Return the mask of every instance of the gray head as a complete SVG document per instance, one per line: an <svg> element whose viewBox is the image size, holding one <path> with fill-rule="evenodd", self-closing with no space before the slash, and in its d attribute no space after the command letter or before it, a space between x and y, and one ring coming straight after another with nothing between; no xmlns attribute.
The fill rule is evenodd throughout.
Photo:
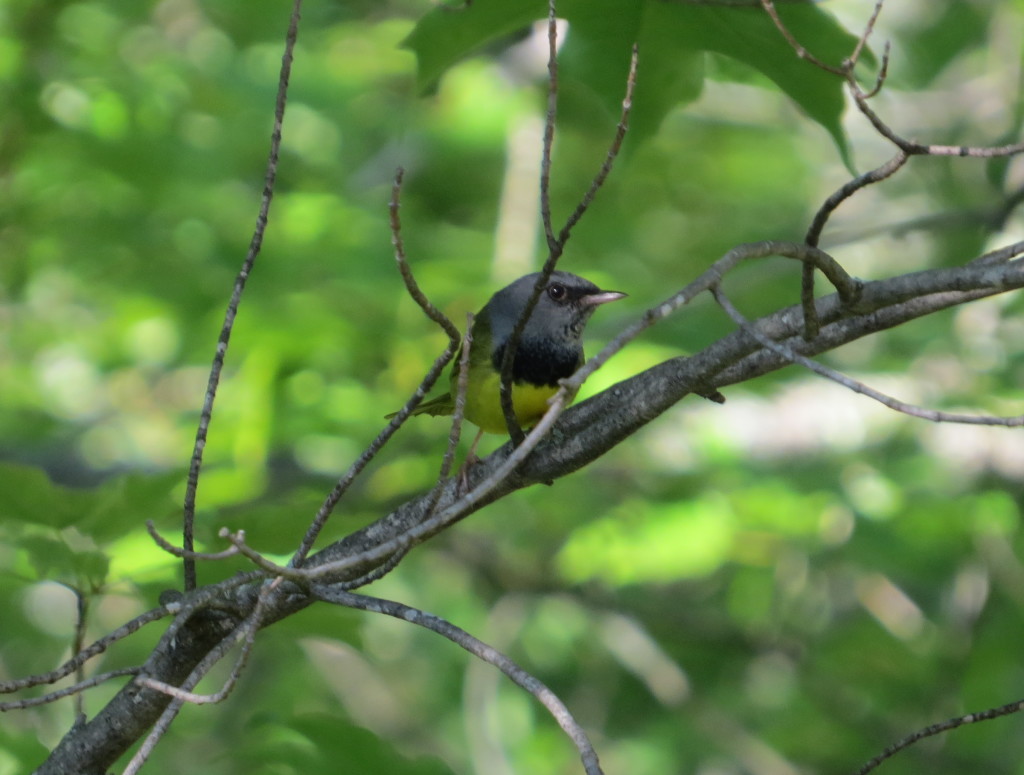
<svg viewBox="0 0 1024 775"><path fill-rule="evenodd" d="M559 379L569 376L583 360L581 337L585 324L598 306L623 298L627 295L616 291L605 291L586 279L567 272L556 271L551 274L530 316L517 349L513 371L514 378L527 380L535 384L554 384ZM496 293L479 314L488 318L492 339L492 357L497 368L503 356L505 345L541 274L533 273L520 278Z"/></svg>

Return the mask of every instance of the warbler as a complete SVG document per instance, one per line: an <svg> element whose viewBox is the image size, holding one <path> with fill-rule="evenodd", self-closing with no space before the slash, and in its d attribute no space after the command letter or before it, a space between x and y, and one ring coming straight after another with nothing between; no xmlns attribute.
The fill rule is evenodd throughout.
<svg viewBox="0 0 1024 775"><path fill-rule="evenodd" d="M517 345L511 369L513 406L518 423L527 428L535 424L548 408L547 402L559 388L558 381L572 375L584 362L582 335L586 323L598 306L624 298L627 294L617 291L602 290L586 279L566 272L554 271L550 276L523 330ZM504 354L516 324L532 293L540 274L532 273L522 277L495 293L472 322L464 416L484 432L505 433L507 428L500 397L500 375ZM453 415L458 389L461 351L452 368L449 392L418 405L411 414Z"/></svg>

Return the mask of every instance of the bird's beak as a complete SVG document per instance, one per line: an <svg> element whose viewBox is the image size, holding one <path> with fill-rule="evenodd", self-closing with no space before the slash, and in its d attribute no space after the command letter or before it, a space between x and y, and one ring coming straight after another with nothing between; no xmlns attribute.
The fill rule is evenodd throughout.
<svg viewBox="0 0 1024 775"><path fill-rule="evenodd" d="M599 292L586 295L580 298L580 303L582 307L594 307L625 298L628 294L616 291L599 291Z"/></svg>

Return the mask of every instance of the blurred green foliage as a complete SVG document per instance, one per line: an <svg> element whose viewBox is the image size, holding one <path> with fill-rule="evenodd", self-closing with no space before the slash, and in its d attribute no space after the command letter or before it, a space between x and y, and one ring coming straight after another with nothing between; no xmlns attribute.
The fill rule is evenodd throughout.
<svg viewBox="0 0 1024 775"><path fill-rule="evenodd" d="M507 652L558 692L592 733L609 774L847 772L917 726L1024 696L1016 645L1024 635L1020 522L1024 465L1018 431L924 425L793 369L729 390L725 407L689 399L583 472L506 499L417 550L371 591L442 615ZM148 518L170 539L177 535L184 476L220 320L254 225L262 184L288 4L6 0L0 2L0 445L0 677L47 671L68 655L76 589L91 599L90 639L148 608L178 580L178 566L144 532ZM539 264L536 186L546 42L529 28L541 4L477 0L466 11L433 9L412 0L307 3L295 59L279 176L265 243L242 302L206 452L197 531L210 549L222 524L245 529L252 545L286 557L334 480L414 387L444 341L407 297L394 269L386 206L395 167L407 168L401 208L406 249L423 289L459 322L500 285ZM633 35L642 35L634 137L570 243L562 266L631 295L590 324L590 351L731 247L751 239L800 239L817 205L848 178L843 158L866 170L892 155L858 116L842 114L841 88L790 53L756 11L649 2L597 6L565 1L568 30L552 193L556 218L570 212L606 155ZM573 748L533 700L447 642L397 621L318 606L263 633L247 675L224 707L188 708L154 756L150 771L258 772L577 773ZM892 41L889 83L874 105L902 133L935 142L988 144L1020 139L1020 119L1021 3L937 1L885 7L873 43ZM897 177L848 201L825 234L825 243L854 275L874 278L968 259L1021 233L1020 217L990 218L1022 183L1021 163L919 159ZM831 353L827 360L880 388L933 407L1020 414L1024 340L1020 299L1010 295L932 317ZM448 429L442 420L412 422L361 479L327 530L332 540L368 522L433 482ZM1024 747L1016 717L934 739L884 765L887 773L1020 773ZM704 299L649 333L597 374L585 394L728 333L732 324ZM67 702L7 715L0 733L0 773L36 765L72 721ZM837 61L865 20L866 4L836 0L782 11L811 50ZM796 301L798 266L769 261L740 269L726 287L750 316ZM97 671L140 663L158 635L145 630L94 661ZM215 581L245 565L202 565L201 581ZM116 690L105 685L85 699L91 714Z"/></svg>

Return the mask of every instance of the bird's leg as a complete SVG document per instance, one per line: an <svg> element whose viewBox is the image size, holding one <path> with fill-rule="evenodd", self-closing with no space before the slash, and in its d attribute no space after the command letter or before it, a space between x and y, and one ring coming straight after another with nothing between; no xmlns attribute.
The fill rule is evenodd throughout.
<svg viewBox="0 0 1024 775"><path fill-rule="evenodd" d="M471 445L466 458L457 475L457 493L461 495L469 491L468 473L471 468L480 461L476 454L476 448L484 432L481 428L477 433Z"/></svg>

